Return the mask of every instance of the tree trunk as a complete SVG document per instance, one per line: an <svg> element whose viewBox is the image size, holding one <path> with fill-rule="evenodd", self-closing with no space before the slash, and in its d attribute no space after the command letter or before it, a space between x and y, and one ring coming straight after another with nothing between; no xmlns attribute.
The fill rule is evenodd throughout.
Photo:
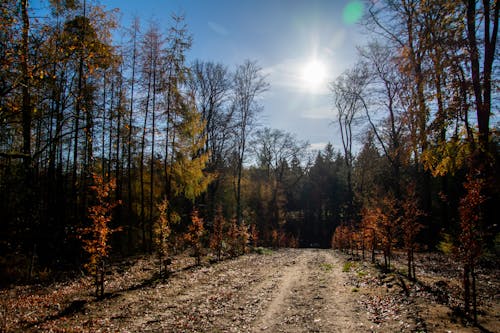
<svg viewBox="0 0 500 333"><path fill-rule="evenodd" d="M468 264L465 264L463 268L463 278L464 298L464 310L465 314L469 314L470 312L470 268Z"/></svg>

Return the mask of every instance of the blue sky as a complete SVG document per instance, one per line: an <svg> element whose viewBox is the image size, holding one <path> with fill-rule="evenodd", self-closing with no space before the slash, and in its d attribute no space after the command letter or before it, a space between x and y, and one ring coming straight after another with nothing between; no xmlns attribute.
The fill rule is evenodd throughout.
<svg viewBox="0 0 500 333"><path fill-rule="evenodd" d="M362 6L360 0L99 0L107 9L120 8L121 24L127 26L134 15L138 15L144 28L150 20L165 22L164 29L168 29L171 13L184 13L189 30L193 36L193 45L188 55L188 60L200 59L220 62L232 69L246 59L257 60L267 75L270 89L262 98L261 103L264 107L261 124L296 134L299 139L308 141L314 149L330 142L340 149L337 125L331 123L335 118L327 83L356 61L356 46L364 44L362 30L355 22Z"/></svg>

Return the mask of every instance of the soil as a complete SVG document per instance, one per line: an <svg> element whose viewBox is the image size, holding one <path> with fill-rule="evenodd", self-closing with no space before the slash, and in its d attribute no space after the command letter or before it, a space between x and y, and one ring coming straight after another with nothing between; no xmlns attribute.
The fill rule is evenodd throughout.
<svg viewBox="0 0 500 333"><path fill-rule="evenodd" d="M106 287L108 293L104 299L96 300L92 297L92 288L88 278L50 285L18 287L0 291L0 331L107 332L481 332L494 331L500 327L498 293L498 282L493 274L493 297L481 303L481 328L467 326L467 322L454 317L449 304L436 298L436 293L423 282L411 284L396 273L385 274L373 265L331 250L309 249L283 249L260 254L254 253L202 266L192 266L195 260L186 255L176 257L171 268L173 272L167 279L159 279L156 275L157 269L152 258L142 257L118 263L111 270ZM438 285L452 286L451 280ZM432 285L431 275L424 277Z"/></svg>

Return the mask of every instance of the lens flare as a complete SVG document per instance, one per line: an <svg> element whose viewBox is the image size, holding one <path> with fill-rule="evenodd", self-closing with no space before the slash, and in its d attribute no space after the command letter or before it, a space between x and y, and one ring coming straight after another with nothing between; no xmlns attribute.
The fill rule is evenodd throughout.
<svg viewBox="0 0 500 333"><path fill-rule="evenodd" d="M363 15L364 7L363 3L360 1L351 1L344 7L343 12L343 19L344 23L349 24L354 24L360 20Z"/></svg>

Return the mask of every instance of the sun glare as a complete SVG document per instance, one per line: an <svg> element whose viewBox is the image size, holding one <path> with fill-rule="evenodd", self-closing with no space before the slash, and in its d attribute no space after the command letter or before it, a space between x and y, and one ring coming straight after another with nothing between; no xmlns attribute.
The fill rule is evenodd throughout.
<svg viewBox="0 0 500 333"><path fill-rule="evenodd" d="M321 61L317 60L310 60L303 68L302 73L302 77L303 81L307 88L317 89L321 87L322 85L326 84L326 67Z"/></svg>

